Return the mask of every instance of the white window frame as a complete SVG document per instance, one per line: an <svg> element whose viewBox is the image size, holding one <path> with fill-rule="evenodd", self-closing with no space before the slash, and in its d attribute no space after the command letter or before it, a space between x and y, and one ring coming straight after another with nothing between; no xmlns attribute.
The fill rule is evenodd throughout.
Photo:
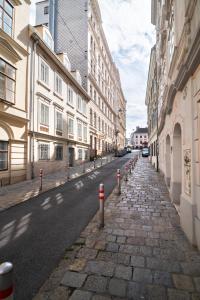
<svg viewBox="0 0 200 300"><path fill-rule="evenodd" d="M77 122L77 134L78 140L82 140L82 133L83 129L82 126L82 122L78 121Z"/></svg>
<svg viewBox="0 0 200 300"><path fill-rule="evenodd" d="M56 122L55 123L55 127L56 131L62 132L63 130L63 117L62 112L61 112L57 110L55 110L55 118ZM59 120L58 115L61 115L61 124L58 123Z"/></svg>
<svg viewBox="0 0 200 300"><path fill-rule="evenodd" d="M74 136L74 119L72 117L68 117L68 135L73 136ZM70 124L71 121L72 127Z"/></svg>
<svg viewBox="0 0 200 300"><path fill-rule="evenodd" d="M77 95L77 110L82 113L82 99L80 95Z"/></svg>
<svg viewBox="0 0 200 300"><path fill-rule="evenodd" d="M55 93L61 96L62 96L63 82L62 78L55 72L55 76L54 89Z"/></svg>
<svg viewBox="0 0 200 300"><path fill-rule="evenodd" d="M48 64L40 57L39 62L39 80L44 84L47 86L49 86L49 78L50 68ZM43 74L42 67L43 65L44 67L44 72Z"/></svg>
<svg viewBox="0 0 200 300"><path fill-rule="evenodd" d="M39 121L40 119L40 124L44 126L49 127L49 105L48 105L45 103L41 101L40 102L40 116ZM42 106L44 106L47 110L43 112L44 114L42 117ZM47 112L47 114L45 117L45 113Z"/></svg>
<svg viewBox="0 0 200 300"><path fill-rule="evenodd" d="M85 124L83 124L83 138L84 142L87 142L87 125Z"/></svg>
<svg viewBox="0 0 200 300"><path fill-rule="evenodd" d="M40 142L39 145L39 160L50 160L50 145L51 144L47 143ZM44 156L44 153L43 156L41 151L43 146L43 148L45 147L47 148L42 150L46 151L48 152L46 152L47 156Z"/></svg>

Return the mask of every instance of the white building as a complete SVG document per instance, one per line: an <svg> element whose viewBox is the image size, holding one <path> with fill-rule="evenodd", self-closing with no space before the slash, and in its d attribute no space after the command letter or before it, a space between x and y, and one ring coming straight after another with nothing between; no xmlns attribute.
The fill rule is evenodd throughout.
<svg viewBox="0 0 200 300"><path fill-rule="evenodd" d="M130 141L131 145L136 149L141 149L139 148L147 147L148 145L148 129L147 127L143 128L141 128L138 126L137 126L135 131L131 134Z"/></svg>
<svg viewBox="0 0 200 300"><path fill-rule="evenodd" d="M36 26L40 25L44 25L48 27L49 25L49 0L43 0L45 1L36 2L36 19L35 24Z"/></svg>
<svg viewBox="0 0 200 300"><path fill-rule="evenodd" d="M39 169L42 168L45 174L61 170L65 170L68 165L73 166L89 159L89 143L88 108L89 96L80 84L81 80L80 75L78 71L71 73L69 60L66 53L60 53L56 55L51 48L53 41L50 32L46 26L42 25L34 27L30 26L30 36L31 40L30 47L30 91L29 114L30 123L29 126L29 141L28 146L29 164L28 177L34 177L39 175Z"/></svg>

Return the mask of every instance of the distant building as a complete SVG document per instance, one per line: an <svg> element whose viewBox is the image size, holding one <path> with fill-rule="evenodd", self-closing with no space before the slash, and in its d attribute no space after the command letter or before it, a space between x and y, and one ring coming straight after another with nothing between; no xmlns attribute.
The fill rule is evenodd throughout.
<svg viewBox="0 0 200 300"><path fill-rule="evenodd" d="M148 146L148 129L147 127L143 128L141 128L138 126L137 126L135 131L131 134L130 143L133 147L134 148L136 149L146 147Z"/></svg>
<svg viewBox="0 0 200 300"><path fill-rule="evenodd" d="M45 1L36 2L36 24L35 24L36 26L40 25L44 25L48 27L49 25L49 0L43 0Z"/></svg>

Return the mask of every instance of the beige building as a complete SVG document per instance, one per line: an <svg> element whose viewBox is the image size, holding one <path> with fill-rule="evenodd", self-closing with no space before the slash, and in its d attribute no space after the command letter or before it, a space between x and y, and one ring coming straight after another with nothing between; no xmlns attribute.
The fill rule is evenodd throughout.
<svg viewBox="0 0 200 300"><path fill-rule="evenodd" d="M26 179L27 165L27 128L28 118L27 114L28 110L27 103L28 91L27 87L28 67L28 49L29 37L28 33L29 13L30 0L8 0L1 0L0 3L0 186L17 182Z"/></svg>
<svg viewBox="0 0 200 300"><path fill-rule="evenodd" d="M159 166L160 170L164 175L170 192L171 198L177 208L180 215L181 225L191 243L200 247L200 139L200 40L200 1L194 0L184 0L164 1L152 0L152 22L156 27L156 34L157 38L156 47L157 75L158 136L159 150Z"/></svg>
<svg viewBox="0 0 200 300"><path fill-rule="evenodd" d="M142 128L142 127L137 126L135 131L131 134L130 142L134 149L140 149L146 147L148 147L148 128L146 127Z"/></svg>
<svg viewBox="0 0 200 300"><path fill-rule="evenodd" d="M149 155L150 153L149 158L153 166L157 169L158 169L158 156L157 145L158 145L157 141L158 139L157 132L158 121L157 123L158 118L157 101L157 77L156 70L157 72L156 55L156 46L154 46L151 50L151 51L148 76L146 92L145 104L147 105L148 125L148 131L149 137L148 135Z"/></svg>
<svg viewBox="0 0 200 300"><path fill-rule="evenodd" d="M120 76L111 56L110 52L102 26L101 14L99 8L98 1L90 1L88 21L88 37L89 41L88 46L88 90L90 93L92 100L90 103L90 144L91 150L98 154L116 149L121 149L125 147L125 133L126 127L125 123L126 103L121 87Z"/></svg>
<svg viewBox="0 0 200 300"><path fill-rule="evenodd" d="M48 28L43 25L34 27L30 26L30 86L29 117L30 121L29 126L28 154L29 160L29 167L28 178L38 176L41 167L45 174L55 172L60 170L62 171L66 170L67 166L73 166L81 163L89 159L89 137L88 114L89 113L88 104L90 97L81 86L82 80L78 71L71 72L71 67L70 62L66 53L54 54L53 47L54 42Z"/></svg>

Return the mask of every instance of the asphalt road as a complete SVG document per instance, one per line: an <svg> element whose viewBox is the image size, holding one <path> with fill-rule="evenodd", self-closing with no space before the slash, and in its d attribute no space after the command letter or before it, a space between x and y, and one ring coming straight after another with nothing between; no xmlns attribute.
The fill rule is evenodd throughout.
<svg viewBox="0 0 200 300"><path fill-rule="evenodd" d="M0 213L0 262L11 261L14 265L15 287L15 300L31 300L63 256L66 248L71 246L94 215L98 208L98 187L100 183L104 183L106 197L111 193L116 183L116 170L121 167L126 163L130 155L118 159L92 172L56 188Z"/></svg>

